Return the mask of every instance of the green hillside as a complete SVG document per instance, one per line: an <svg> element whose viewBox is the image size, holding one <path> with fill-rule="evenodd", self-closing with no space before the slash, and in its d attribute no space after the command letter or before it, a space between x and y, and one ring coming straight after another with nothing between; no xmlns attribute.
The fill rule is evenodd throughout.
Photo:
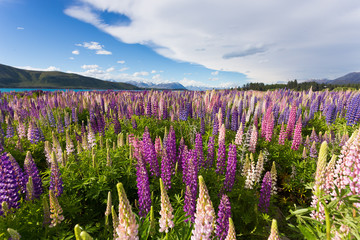
<svg viewBox="0 0 360 240"><path fill-rule="evenodd" d="M136 86L126 83L105 81L94 78L82 76L81 75L61 72L55 71L33 71L20 69L0 64L0 88L55 88L78 89L99 89L130 90L137 90L142 89Z"/></svg>

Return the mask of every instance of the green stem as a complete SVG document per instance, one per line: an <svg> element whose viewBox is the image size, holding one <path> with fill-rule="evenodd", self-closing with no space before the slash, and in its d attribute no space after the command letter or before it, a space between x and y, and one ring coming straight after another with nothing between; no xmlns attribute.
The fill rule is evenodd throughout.
<svg viewBox="0 0 360 240"><path fill-rule="evenodd" d="M330 232L331 228L331 225L329 212L327 207L325 203L323 203L324 205L325 218L326 224L326 234L327 240L331 240Z"/></svg>

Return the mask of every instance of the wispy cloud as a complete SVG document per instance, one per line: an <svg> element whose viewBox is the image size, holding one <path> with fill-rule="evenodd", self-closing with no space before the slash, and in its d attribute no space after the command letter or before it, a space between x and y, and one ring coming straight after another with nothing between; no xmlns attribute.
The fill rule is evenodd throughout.
<svg viewBox="0 0 360 240"><path fill-rule="evenodd" d="M97 49L96 54L101 55L111 55L112 53L112 52L105 50L98 50Z"/></svg>
<svg viewBox="0 0 360 240"><path fill-rule="evenodd" d="M82 65L81 68L84 69L94 69L99 68L99 66L95 64L91 65Z"/></svg>
<svg viewBox="0 0 360 240"><path fill-rule="evenodd" d="M80 53L79 50L74 50L73 49L72 54L77 55L81 54Z"/></svg>
<svg viewBox="0 0 360 240"><path fill-rule="evenodd" d="M116 62L120 64L125 64L125 61L124 60L120 60Z"/></svg>
<svg viewBox="0 0 360 240"><path fill-rule="evenodd" d="M17 27L17 30L24 30L24 27Z"/></svg>
<svg viewBox="0 0 360 240"><path fill-rule="evenodd" d="M149 74L149 72L143 71L139 72L137 72L133 73L134 78L135 77L142 76L148 76Z"/></svg>

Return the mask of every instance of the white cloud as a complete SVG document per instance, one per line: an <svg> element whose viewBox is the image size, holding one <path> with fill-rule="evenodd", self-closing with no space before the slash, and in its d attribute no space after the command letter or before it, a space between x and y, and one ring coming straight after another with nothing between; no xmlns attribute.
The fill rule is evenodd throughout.
<svg viewBox="0 0 360 240"><path fill-rule="evenodd" d="M27 70L38 71L60 71L60 68L58 68L54 66L50 66L47 68L37 68L29 66L25 66L23 67L18 67L18 68Z"/></svg>
<svg viewBox="0 0 360 240"><path fill-rule="evenodd" d="M94 64L92 65L84 65L80 67L83 69L95 69L99 67L98 65Z"/></svg>
<svg viewBox="0 0 360 240"><path fill-rule="evenodd" d="M24 28L22 27L17 27L17 30L24 30Z"/></svg>
<svg viewBox="0 0 360 240"><path fill-rule="evenodd" d="M210 75L217 76L219 73L219 71L215 71L210 73L212 74Z"/></svg>
<svg viewBox="0 0 360 240"><path fill-rule="evenodd" d="M111 67L107 69L106 72L111 72L115 71L115 68L113 67Z"/></svg>
<svg viewBox="0 0 360 240"><path fill-rule="evenodd" d="M128 70L130 68L126 67L124 67L118 70L118 71L122 72Z"/></svg>
<svg viewBox="0 0 360 240"><path fill-rule="evenodd" d="M178 82L183 85L185 87L189 86L204 87L210 87L210 85L204 83L199 81L192 80L187 78L184 78Z"/></svg>
<svg viewBox="0 0 360 240"><path fill-rule="evenodd" d="M72 57L69 57L70 60L74 60L76 58Z"/></svg>
<svg viewBox="0 0 360 240"><path fill-rule="evenodd" d="M124 60L120 60L118 61L117 62L117 63L122 64L126 63L125 62Z"/></svg>
<svg viewBox="0 0 360 240"><path fill-rule="evenodd" d="M220 79L218 78L217 78L213 77L215 78L210 78L207 80L212 81L218 81Z"/></svg>
<svg viewBox="0 0 360 240"><path fill-rule="evenodd" d="M98 50L97 49L96 54L101 55L111 55L112 53L112 52L105 50Z"/></svg>
<svg viewBox="0 0 360 240"><path fill-rule="evenodd" d="M90 50L96 50L96 54L101 55L110 55L113 53L109 51L104 49L104 45L101 45L100 43L93 41L90 42L84 42L81 44L74 44L77 46L83 47Z"/></svg>
<svg viewBox="0 0 360 240"><path fill-rule="evenodd" d="M80 53L79 50L74 50L73 49L72 54L77 55L81 54Z"/></svg>
<svg viewBox="0 0 360 240"><path fill-rule="evenodd" d="M140 71L142 72L136 72L132 75L135 77L142 76L148 76L149 74L149 73L145 71Z"/></svg>
<svg viewBox="0 0 360 240"><path fill-rule="evenodd" d="M89 23L119 39L123 42L131 44L142 44L153 46L156 52L168 58L200 64L210 69L246 73L248 77L255 81L273 82L292 79L327 77L339 76L350 71L359 70L358 57L360 53L360 46L358 42L360 35L360 4L358 0L339 1L335 0L318 0L292 1L284 0L262 1L236 1L230 0L216 1L200 0L196 1L188 0L175 0L171 1L155 0L151 1L143 0L81 0L83 6L79 5L68 8L65 13L82 21ZM106 24L101 18L101 10L126 15L131 19L131 23L125 26L123 24L115 25Z"/></svg>
<svg viewBox="0 0 360 240"><path fill-rule="evenodd" d="M157 71L156 70L152 70L151 73L151 74L155 74Z"/></svg>

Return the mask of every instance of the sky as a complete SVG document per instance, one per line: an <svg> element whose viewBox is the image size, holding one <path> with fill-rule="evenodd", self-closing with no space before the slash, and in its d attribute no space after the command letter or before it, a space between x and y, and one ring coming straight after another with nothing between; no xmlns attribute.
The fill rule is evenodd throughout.
<svg viewBox="0 0 360 240"><path fill-rule="evenodd" d="M351 72L360 71L360 0L304 0L300 1L284 0L260 1L246 0L169 0L0 0L0 63L7 65L33 70L56 70L75 73L111 81L140 81L157 83L178 82L185 86L218 87L226 88L240 86L249 82L260 82L269 83L284 82L295 79L299 80L328 78L333 79Z"/></svg>

